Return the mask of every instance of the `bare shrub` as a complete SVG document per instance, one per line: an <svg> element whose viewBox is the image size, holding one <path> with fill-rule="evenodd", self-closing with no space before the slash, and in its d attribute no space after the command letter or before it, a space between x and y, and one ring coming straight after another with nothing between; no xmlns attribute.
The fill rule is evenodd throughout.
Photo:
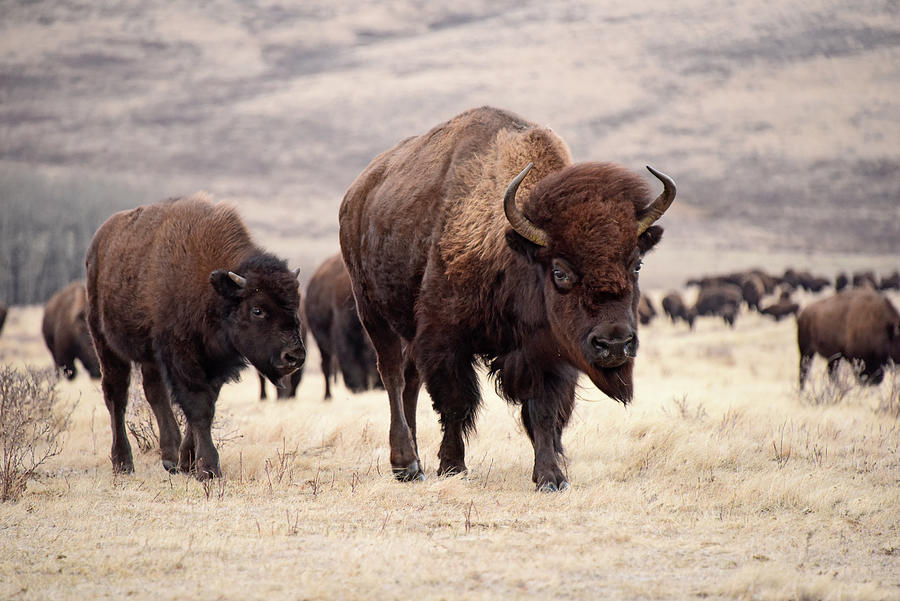
<svg viewBox="0 0 900 601"><path fill-rule="evenodd" d="M842 364L837 367L831 376L826 373L813 377L811 373L805 387L801 392L801 399L808 404L815 406L827 406L839 404L857 384L856 377L860 366L854 365L852 369L848 369Z"/></svg>
<svg viewBox="0 0 900 601"><path fill-rule="evenodd" d="M142 383L142 377L139 369L133 369L125 420L127 429L134 439L140 453L159 451L159 437L155 417L151 408L144 395ZM240 438L240 434L227 415L216 415L212 427L212 435L219 448ZM178 405L173 403L172 407L179 429L183 432L185 428L186 418Z"/></svg>
<svg viewBox="0 0 900 601"><path fill-rule="evenodd" d="M29 368L21 371L9 366L0 366L0 501L16 501L24 491L29 480L33 478L37 469L48 460L62 452L64 435L69 425L74 406L65 411L54 410L58 378L55 369L36 370Z"/></svg>
<svg viewBox="0 0 900 601"><path fill-rule="evenodd" d="M886 368L885 379L887 381L882 383L881 390L877 412L882 413L886 413L895 418L900 417L900 367L892 364Z"/></svg>

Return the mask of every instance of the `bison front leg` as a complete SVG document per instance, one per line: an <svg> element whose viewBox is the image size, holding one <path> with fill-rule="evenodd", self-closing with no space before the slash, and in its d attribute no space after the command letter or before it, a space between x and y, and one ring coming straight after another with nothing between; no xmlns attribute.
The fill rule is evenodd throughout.
<svg viewBox="0 0 900 601"><path fill-rule="evenodd" d="M198 479L221 476L218 453L211 438L211 427L214 415L214 406L218 391L213 390L209 391L204 390L186 394L182 392L176 391L176 399L184 412L187 423L185 436L182 442L179 454L179 469L184 472L195 473Z"/></svg>
<svg viewBox="0 0 900 601"><path fill-rule="evenodd" d="M571 415L574 404L574 396L565 398L548 400L542 399L530 399L522 403L522 417L525 428L533 444L535 458L532 479L539 491L552 492L568 489L569 485L566 477L559 464L564 454L561 439L562 431Z"/></svg>

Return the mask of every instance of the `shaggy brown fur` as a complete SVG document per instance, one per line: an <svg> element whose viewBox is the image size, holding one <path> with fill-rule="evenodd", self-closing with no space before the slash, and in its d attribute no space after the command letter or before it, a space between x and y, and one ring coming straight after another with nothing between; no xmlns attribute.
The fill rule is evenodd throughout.
<svg viewBox="0 0 900 601"><path fill-rule="evenodd" d="M102 387L111 418L113 437L111 458L115 472L132 472L133 463L124 423L131 362L140 363L145 393L159 424L162 463L167 470L197 471L199 477L220 475L218 456L210 435L215 403L222 384L236 378L247 361L274 382L298 368L305 356L298 317L299 299L296 274L288 270L284 261L262 251L253 242L235 210L211 203L204 194L145 206L113 215L98 229L87 252L88 321L103 370ZM183 442L171 409L169 395L188 418Z"/></svg>
<svg viewBox="0 0 900 601"><path fill-rule="evenodd" d="M380 377L377 371L375 353L358 317L349 275L340 254L336 254L323 262L310 279L305 303L311 331L320 351L325 385L324 399L331 399L330 381L332 377L337 378L337 367L341 372L346 386L354 393L368 390L380 384Z"/></svg>
<svg viewBox="0 0 900 601"><path fill-rule="evenodd" d="M800 358L799 383L802 390L812 358L817 353L828 361L828 370L833 379L841 359L861 362L860 381L871 384L878 384L883 380L885 366L890 361L900 364L900 313L883 294L868 288L847 290L813 303L804 308L797 317Z"/></svg>
<svg viewBox="0 0 900 601"><path fill-rule="evenodd" d="M101 377L99 362L91 338L86 319L86 294L84 280L71 283L52 296L45 306L42 324L43 337L56 365L60 368L68 379L72 379L78 374L74 360L78 359L93 378L97 379Z"/></svg>
<svg viewBox="0 0 900 601"><path fill-rule="evenodd" d="M511 402L521 404L523 423L536 451L532 478L539 488L554 489L568 485L558 462L562 453L561 434L572 412L577 375L583 371L606 394L625 403L631 400L633 356L636 351L637 273L641 256L660 240L662 229L654 225L638 239L636 215L652 200L647 182L619 165L600 163L571 164L569 149L555 133L503 111L487 107L468 111L418 137L407 139L374 159L347 191L340 211L341 246L362 321L376 350L379 369L391 401L391 463L399 479L424 478L415 440L415 412L420 381L424 380L443 425L439 475L465 471L465 437L472 431L481 393L472 363L479 358L488 364L501 393ZM526 217L549 235L547 246L537 246L514 231L504 215L503 198L508 183L531 161L535 166L518 188L518 203ZM615 357L599 357L606 339L615 341Z"/></svg>

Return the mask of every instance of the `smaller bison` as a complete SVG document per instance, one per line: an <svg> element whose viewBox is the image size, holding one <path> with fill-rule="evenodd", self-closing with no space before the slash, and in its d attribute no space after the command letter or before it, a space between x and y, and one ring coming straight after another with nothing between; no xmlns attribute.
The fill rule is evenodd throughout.
<svg viewBox="0 0 900 601"><path fill-rule="evenodd" d="M91 338L86 319L86 294L84 281L75 281L53 295L45 306L42 324L43 337L57 367L61 369L66 378L73 379L77 376L76 358L80 361L92 378L97 379L101 377L100 365Z"/></svg>
<svg viewBox="0 0 900 601"><path fill-rule="evenodd" d="M740 307L743 300L743 291L739 285L727 283L701 286L694 309L697 316L721 316L728 326L733 327Z"/></svg>
<svg viewBox="0 0 900 601"><path fill-rule="evenodd" d="M355 393L365 391L382 384L377 369L375 352L359 319L348 272L339 253L324 261L312 276L308 286L305 304L310 329L320 351L322 370L325 381L324 400L331 399L331 379L337 377L338 367L348 389Z"/></svg>
<svg viewBox="0 0 900 601"><path fill-rule="evenodd" d="M828 372L833 379L841 359L860 363L859 381L869 384L878 384L883 380L885 366L891 361L900 363L900 314L887 298L879 292L866 288L845 291L811 304L803 309L798 316L798 345L800 353L799 386L803 388L811 362L816 353L828 360Z"/></svg>
<svg viewBox="0 0 900 601"><path fill-rule="evenodd" d="M661 303L663 310L669 317L674 324L680 319L687 323L692 330L693 328L696 313L693 307L688 307L679 293L674 291L669 293L663 298Z"/></svg>
<svg viewBox="0 0 900 601"><path fill-rule="evenodd" d="M657 314L657 312L648 296L641 294L638 306L638 312L639 322L643 325L648 325Z"/></svg>
<svg viewBox="0 0 900 601"><path fill-rule="evenodd" d="M877 277L874 272L870 270L858 271L853 274L852 285L855 288L870 288L874 290L878 290L878 284Z"/></svg>
<svg viewBox="0 0 900 601"><path fill-rule="evenodd" d="M879 290L887 290L891 289L900 290L900 271L896 270L888 276L883 277L879 285Z"/></svg>
<svg viewBox="0 0 900 601"><path fill-rule="evenodd" d="M789 292L783 291L780 296L778 301L762 308L758 311L763 315L771 317L778 321L789 315L795 315L799 310L799 304L793 302Z"/></svg>
<svg viewBox="0 0 900 601"><path fill-rule="evenodd" d="M111 420L112 436L111 460L115 472L133 472L133 458L124 425L132 363L140 365L144 391L157 420L163 468L195 473L199 479L221 475L218 453L210 433L219 391L226 382L236 380L248 362L273 382L296 371L306 359L299 321L298 274L289 270L285 262L256 246L234 208L212 203L205 194L199 194L115 213L97 230L86 254L88 322L102 368L102 389ZM178 403L187 420L183 439L170 404Z"/></svg>

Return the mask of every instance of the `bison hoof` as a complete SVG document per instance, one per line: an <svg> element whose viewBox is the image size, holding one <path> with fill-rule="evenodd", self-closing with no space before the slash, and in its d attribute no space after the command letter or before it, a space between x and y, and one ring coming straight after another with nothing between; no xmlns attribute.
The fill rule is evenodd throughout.
<svg viewBox="0 0 900 601"><path fill-rule="evenodd" d="M178 472L178 466L177 462L170 460L163 460L162 463L165 470L171 474L174 474Z"/></svg>
<svg viewBox="0 0 900 601"><path fill-rule="evenodd" d="M132 463L121 463L113 462L113 472L116 474L134 474L134 467Z"/></svg>
<svg viewBox="0 0 900 601"><path fill-rule="evenodd" d="M414 461L405 468L393 468L394 477L399 481L405 482L414 481L424 481L426 478L424 472L419 467L419 461Z"/></svg>
<svg viewBox="0 0 900 601"><path fill-rule="evenodd" d="M569 483L564 480L558 485L552 482L547 482L537 487L537 491L545 493L560 492L565 491L569 489Z"/></svg>

